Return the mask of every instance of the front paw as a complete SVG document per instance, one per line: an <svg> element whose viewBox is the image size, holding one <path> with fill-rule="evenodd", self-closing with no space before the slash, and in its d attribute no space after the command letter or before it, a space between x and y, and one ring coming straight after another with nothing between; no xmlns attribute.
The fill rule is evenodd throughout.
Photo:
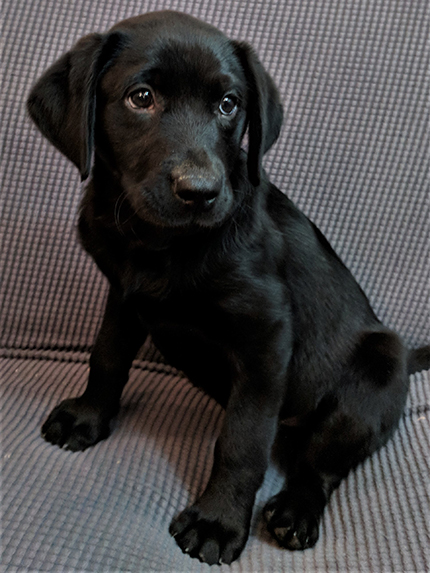
<svg viewBox="0 0 430 573"><path fill-rule="evenodd" d="M197 504L185 510L171 523L169 531L183 552L197 558L201 561L210 565L217 564L230 564L238 558L244 547L249 534L249 519L243 519L239 515L225 514L221 508L221 504L217 505L216 509L200 508Z"/></svg>
<svg viewBox="0 0 430 573"><path fill-rule="evenodd" d="M108 437L109 433L109 418L104 417L99 410L89 405L80 397L63 401L53 410L43 425L41 431L43 437L46 441L72 451L78 451L83 450L99 441Z"/></svg>

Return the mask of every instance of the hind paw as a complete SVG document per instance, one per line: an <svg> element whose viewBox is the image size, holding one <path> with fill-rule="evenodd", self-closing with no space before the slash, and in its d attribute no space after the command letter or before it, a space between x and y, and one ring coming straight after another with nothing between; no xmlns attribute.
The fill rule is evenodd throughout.
<svg viewBox="0 0 430 573"><path fill-rule="evenodd" d="M265 506L263 514L269 531L273 538L277 541L280 546L293 550L302 550L313 547L317 542L319 535L319 524L321 516L321 508L317 506L312 507L312 503L302 498L300 504L300 499L286 491L282 491L271 499Z"/></svg>

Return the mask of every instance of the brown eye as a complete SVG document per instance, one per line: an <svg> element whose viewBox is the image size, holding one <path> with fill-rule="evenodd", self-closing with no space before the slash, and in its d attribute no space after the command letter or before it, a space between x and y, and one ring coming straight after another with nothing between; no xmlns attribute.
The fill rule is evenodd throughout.
<svg viewBox="0 0 430 573"><path fill-rule="evenodd" d="M139 110L144 110L149 108L154 105L154 98L152 93L149 88L142 88L135 91L130 94L127 99L128 103L132 109Z"/></svg>
<svg viewBox="0 0 430 573"><path fill-rule="evenodd" d="M234 114L236 112L237 108L237 99L235 96L231 95L225 95L221 101L220 105L219 106L219 110L222 114L226 116L230 116Z"/></svg>

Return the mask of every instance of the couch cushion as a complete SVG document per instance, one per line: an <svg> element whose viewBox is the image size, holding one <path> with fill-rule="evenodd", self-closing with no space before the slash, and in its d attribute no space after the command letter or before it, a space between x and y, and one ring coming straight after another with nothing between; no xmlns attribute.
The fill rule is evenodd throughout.
<svg viewBox="0 0 430 573"><path fill-rule="evenodd" d="M3 566L10 572L20 568L29 571L137 571L188 572L209 571L208 567L182 554L168 531L170 520L203 490L210 473L213 447L223 416L222 408L171 369L156 363L136 363L125 391L122 408L110 438L83 452L71 453L48 444L40 437L40 425L51 409L62 398L77 394L83 387L88 371L86 363L38 359L4 359L0 359L3 400L2 420L3 464L2 487ZM303 571L316 572L349 571L425 571L428 567L429 510L428 505L430 372L415 375L412 379L410 397L398 431L390 443L349 476L334 494L324 515L320 539L314 550L292 552L280 549L270 540L262 525L260 513L266 500L280 489L283 478L272 465L258 494L251 536L240 559L225 571L263 572Z"/></svg>

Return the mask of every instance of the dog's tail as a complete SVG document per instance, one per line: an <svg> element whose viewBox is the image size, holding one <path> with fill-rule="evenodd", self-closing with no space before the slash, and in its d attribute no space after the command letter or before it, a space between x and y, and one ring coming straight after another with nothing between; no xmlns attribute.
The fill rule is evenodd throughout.
<svg viewBox="0 0 430 573"><path fill-rule="evenodd" d="M430 345L414 349L410 349L408 355L408 374L410 375L422 370L426 370L430 369Z"/></svg>

